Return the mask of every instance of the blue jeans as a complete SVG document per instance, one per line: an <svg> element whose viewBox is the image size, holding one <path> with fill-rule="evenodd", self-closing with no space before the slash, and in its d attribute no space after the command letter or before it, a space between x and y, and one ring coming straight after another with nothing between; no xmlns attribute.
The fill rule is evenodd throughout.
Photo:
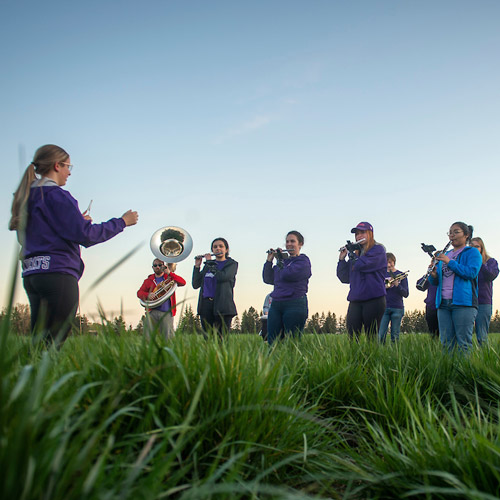
<svg viewBox="0 0 500 500"><path fill-rule="evenodd" d="M451 299L443 299L438 310L438 318L441 343L450 351L457 347L464 352L469 351L472 347L472 340L474 321L477 314L477 308L470 306L459 306L453 305Z"/></svg>
<svg viewBox="0 0 500 500"><path fill-rule="evenodd" d="M277 338L282 339L287 335L300 336L303 331L308 314L308 307L307 296L300 297L302 298L281 301L273 300L268 315L268 334L267 338L270 346Z"/></svg>
<svg viewBox="0 0 500 500"><path fill-rule="evenodd" d="M404 309L398 308L386 308L386 309L382 318L379 330L379 339L381 343L385 343L389 323L391 323L391 341L395 342L399 340L400 330L402 320L404 313Z"/></svg>
<svg viewBox="0 0 500 500"><path fill-rule="evenodd" d="M475 321L475 325L477 340L480 346L487 343L487 340L490 322L492 314L492 304L479 304L478 309L477 315Z"/></svg>

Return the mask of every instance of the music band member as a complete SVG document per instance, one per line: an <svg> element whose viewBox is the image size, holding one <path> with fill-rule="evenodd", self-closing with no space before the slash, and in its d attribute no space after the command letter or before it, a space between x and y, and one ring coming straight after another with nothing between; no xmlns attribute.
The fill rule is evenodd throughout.
<svg viewBox="0 0 500 500"><path fill-rule="evenodd" d="M423 283L422 288L417 287L418 290L423 291L427 291L426 298L424 299L425 307L425 318L430 334L433 339L439 340L439 327L437 314L436 301L437 286L430 283L427 278ZM421 278L417 281L417 285L422 283L423 279Z"/></svg>
<svg viewBox="0 0 500 500"><path fill-rule="evenodd" d="M395 268L396 258L393 253L386 253L387 261L386 286L386 308L382 318L379 333L379 339L381 343L385 343L387 331L390 323L391 327L390 333L392 342L396 342L399 338L402 319L404 314L404 309L403 298L408 298L409 292L408 281L406 275L398 280L398 275L405 274Z"/></svg>
<svg viewBox="0 0 500 500"><path fill-rule="evenodd" d="M261 320L261 330L259 334L262 338L264 342L267 342L268 334L268 329L267 325L269 312L272 301L271 293L266 295L263 305Z"/></svg>
<svg viewBox="0 0 500 500"><path fill-rule="evenodd" d="M71 174L72 166L69 154L63 149L55 145L44 145L36 151L33 160L27 168L18 188L14 194L9 229L17 231L18 240L22 246L22 273L24 286L29 299L31 311L31 327L34 332L41 331L42 339L47 343L53 342L58 346L65 340L71 328L71 324L75 317L79 301L79 291L78 282L84 270L84 265L81 258L80 245L87 247L106 241L123 231L125 227L136 224L138 220L137 212L129 210L121 216L99 224L93 224L89 214L80 212L77 202L68 191L62 189Z"/></svg>
<svg viewBox="0 0 500 500"><path fill-rule="evenodd" d="M176 313L176 299L175 292L163 302L155 307L147 308L145 317L144 332L147 338L150 339L156 329L166 340L174 335L174 317ZM176 264L172 263L166 264L159 259L154 259L152 266L154 272L147 277L138 291L137 296L144 301L152 301L157 297L153 292L158 285L166 280L173 280L178 286L182 286L186 285L186 281L181 277L173 272L176 268Z"/></svg>
<svg viewBox="0 0 500 500"><path fill-rule="evenodd" d="M462 222L457 222L451 225L448 235L453 249L445 253L438 254L435 259L438 263L428 278L431 284L437 285L436 301L441 343L450 350L456 347L465 352L471 349L474 322L477 314L478 303L477 278L482 265L482 258L478 249L467 245L472 236L473 228Z"/></svg>
<svg viewBox="0 0 500 500"><path fill-rule="evenodd" d="M308 281L312 274L310 260L305 254L301 254L301 250L304 243L304 237L297 231L290 231L286 237L287 258L280 258L281 249L269 251L263 270L263 281L268 284L274 285L274 289L271 294L272 300L268 315L267 325L268 329L267 339L270 346L277 339L282 339L287 335L298 336L302 334L308 315L308 303L307 299ZM277 257L277 263L273 267L272 260Z"/></svg>
<svg viewBox="0 0 500 500"><path fill-rule="evenodd" d="M234 289L238 263L229 256L229 246L226 239L218 237L211 243L211 251L215 256L215 260L212 259L212 254L208 253L203 256L196 257L193 270L192 285L194 289L200 289L197 312L200 318L205 333L215 332L222 341L224 334L230 331L233 317L237 315L236 306L234 300ZM201 268L203 258L205 258L205 265Z"/></svg>
<svg viewBox="0 0 500 500"><path fill-rule="evenodd" d="M367 222L361 222L350 231L355 234L356 242L360 242L361 250L356 250L349 255L349 261L345 261L349 250L345 247L340 250L339 261L337 267L337 276L341 282L350 284L350 290L347 298L349 305L346 317L346 324L349 336L358 340L363 328L369 339L376 339L380 326L381 320L386 308L386 296L385 279L387 267L387 259L384 246L376 242L374 238L372 225Z"/></svg>
<svg viewBox="0 0 500 500"><path fill-rule="evenodd" d="M498 262L487 254L483 240L479 237L475 237L471 239L471 246L477 248L481 254L482 258L482 265L478 277L478 312L475 321L475 327L477 339L480 346L487 343L487 339L492 312L492 307L493 281L498 276L499 272Z"/></svg>

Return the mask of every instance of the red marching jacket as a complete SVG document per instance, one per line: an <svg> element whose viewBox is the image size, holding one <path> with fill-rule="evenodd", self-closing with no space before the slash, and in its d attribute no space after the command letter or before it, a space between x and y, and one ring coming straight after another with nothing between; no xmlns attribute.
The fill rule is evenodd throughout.
<svg viewBox="0 0 500 500"><path fill-rule="evenodd" d="M149 293L153 291L157 284L154 279L156 274L150 274L144 281L137 293L138 298L147 301ZM181 277L172 272L168 275L164 274L166 280L167 276L169 276L176 282L178 286L182 286L186 285L186 281ZM172 316L175 316L176 312L176 297L174 292L169 298L171 305Z"/></svg>

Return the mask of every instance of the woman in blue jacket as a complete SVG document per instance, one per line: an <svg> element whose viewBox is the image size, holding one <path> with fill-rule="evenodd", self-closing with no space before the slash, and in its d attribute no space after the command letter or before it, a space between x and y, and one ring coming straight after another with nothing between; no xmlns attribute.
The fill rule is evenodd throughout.
<svg viewBox="0 0 500 500"><path fill-rule="evenodd" d="M450 350L458 346L464 353L471 348L474 322L477 314L478 304L478 275L482 265L482 258L480 253L476 248L469 246L473 231L473 227L461 222L457 222L451 225L448 235L453 249L447 252L436 256L437 265L429 278L430 283L438 286L436 296L436 306L438 310L438 318L441 343Z"/></svg>
<svg viewBox="0 0 500 500"><path fill-rule="evenodd" d="M347 298L349 305L346 317L346 324L349 336L358 338L363 328L369 339L376 340L382 319L386 307L386 294L385 279L387 267L387 258L384 246L376 242L374 238L372 225L367 222L361 222L350 231L355 234L356 241L360 243L362 249L349 254L349 260L345 261L348 254L347 248L341 249L337 269L337 275L341 282L350 284L350 290Z"/></svg>

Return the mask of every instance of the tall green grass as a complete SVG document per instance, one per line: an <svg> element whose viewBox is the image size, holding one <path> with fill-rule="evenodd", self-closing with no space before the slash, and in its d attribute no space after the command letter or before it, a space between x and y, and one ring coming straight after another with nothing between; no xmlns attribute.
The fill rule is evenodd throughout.
<svg viewBox="0 0 500 500"><path fill-rule="evenodd" d="M500 362L495 338L488 349L476 350L470 357L450 356L427 336L405 335L397 346L381 346L369 342L351 343L346 336L307 335L300 340L280 343L271 350L256 336L232 336L222 342L193 335L178 336L166 343L123 332L119 335L104 325L97 336L72 336L59 351L34 348L29 339L2 332L0 400L0 497L21 499L214 498L496 498L499 494L500 455L499 428Z"/></svg>

